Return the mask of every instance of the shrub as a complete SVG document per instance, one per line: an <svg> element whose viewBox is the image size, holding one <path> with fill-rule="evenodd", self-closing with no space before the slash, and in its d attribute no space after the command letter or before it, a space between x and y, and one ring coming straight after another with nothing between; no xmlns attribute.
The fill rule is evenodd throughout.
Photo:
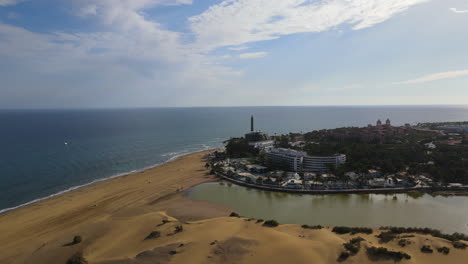
<svg viewBox="0 0 468 264"><path fill-rule="evenodd" d="M358 233L371 234L372 234L373 230L371 228L359 227L351 227L337 226L332 229L332 232L339 234L345 234L350 233L353 235Z"/></svg>
<svg viewBox="0 0 468 264"><path fill-rule="evenodd" d="M444 247L437 248L437 250L440 254L441 253L445 255L448 255L450 251L450 250L449 248L444 246Z"/></svg>
<svg viewBox="0 0 468 264"><path fill-rule="evenodd" d="M427 245L423 245L425 246L422 246L420 250L422 251L420 252L427 253L433 253L433 249L429 246Z"/></svg>
<svg viewBox="0 0 468 264"><path fill-rule="evenodd" d="M88 264L87 260L84 258L82 252L77 252L71 257L67 260L67 264Z"/></svg>
<svg viewBox="0 0 468 264"><path fill-rule="evenodd" d="M228 216L233 217L239 217L241 216L237 213L235 212L233 212Z"/></svg>
<svg viewBox="0 0 468 264"><path fill-rule="evenodd" d="M349 243L344 243L343 245L346 250L350 252L351 255L354 255L358 253L360 249L360 246L356 244L351 243L347 242Z"/></svg>
<svg viewBox="0 0 468 264"><path fill-rule="evenodd" d="M352 239L351 238L350 243L356 244L358 244L362 241L365 241L365 239L361 237L357 237Z"/></svg>
<svg viewBox="0 0 468 264"><path fill-rule="evenodd" d="M468 246L466 244L460 241L456 241L451 244L455 247L453 248L460 249L464 249Z"/></svg>
<svg viewBox="0 0 468 264"><path fill-rule="evenodd" d="M264 221L263 219L259 219L256 221L256 223L260 223Z"/></svg>
<svg viewBox="0 0 468 264"><path fill-rule="evenodd" d="M173 255L177 254L177 251L176 250L172 250L168 253L171 255Z"/></svg>
<svg viewBox="0 0 468 264"><path fill-rule="evenodd" d="M324 228L320 225L315 225L311 226L304 224L306 225L302 225L302 228L307 229L321 229Z"/></svg>
<svg viewBox="0 0 468 264"><path fill-rule="evenodd" d="M175 228L175 229L174 233L178 233L183 231L183 226L181 225L177 225Z"/></svg>
<svg viewBox="0 0 468 264"><path fill-rule="evenodd" d="M351 255L347 252L342 252L338 258L337 261L340 262L344 261Z"/></svg>
<svg viewBox="0 0 468 264"><path fill-rule="evenodd" d="M391 232L383 232L377 236L375 236L379 238L379 242L381 243L385 243L389 242L393 240L397 237L396 234L395 234Z"/></svg>
<svg viewBox="0 0 468 264"><path fill-rule="evenodd" d="M464 234L460 233L446 234L444 234L439 230L427 228L416 228L412 227L408 228L402 227L382 227L379 229L384 229L389 231L390 232L395 234L412 233L425 234L445 239L454 242L452 241L464 240L468 240L468 236Z"/></svg>
<svg viewBox="0 0 468 264"><path fill-rule="evenodd" d="M379 260L390 259L395 261L399 261L403 259L411 259L411 256L406 253L402 252L391 251L386 248L382 247L376 248L378 247L369 247L371 248L367 248L367 254L372 258Z"/></svg>
<svg viewBox="0 0 468 264"><path fill-rule="evenodd" d="M76 236L74 236L72 244L78 244L82 242L82 237L78 235Z"/></svg>
<svg viewBox="0 0 468 264"><path fill-rule="evenodd" d="M280 224L275 220L268 220L264 222L263 225L263 226L272 227L276 227Z"/></svg>
<svg viewBox="0 0 468 264"><path fill-rule="evenodd" d="M150 239L154 239L160 237L160 232L158 231L153 231L144 239L146 240Z"/></svg>
<svg viewBox="0 0 468 264"><path fill-rule="evenodd" d="M354 255L358 253L360 249L360 242L366 240L360 237L357 237L352 239L347 243L344 243L343 245L346 250L352 255Z"/></svg>
<svg viewBox="0 0 468 264"><path fill-rule="evenodd" d="M411 242L411 241L407 239L401 239L398 241L398 245L401 247L404 247L412 243Z"/></svg>

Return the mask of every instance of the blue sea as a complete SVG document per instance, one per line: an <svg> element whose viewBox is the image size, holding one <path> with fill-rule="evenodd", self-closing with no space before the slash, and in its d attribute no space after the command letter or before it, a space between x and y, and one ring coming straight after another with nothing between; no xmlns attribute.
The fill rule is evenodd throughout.
<svg viewBox="0 0 468 264"><path fill-rule="evenodd" d="M91 183L158 165L181 155L209 148L221 146L223 141L231 137L241 136L250 129L250 114L255 116L255 128L271 134L278 134L348 126L364 126L377 120L390 118L395 125L411 123L438 121L461 121L468 120L468 106L385 106L381 107L368 106L364 107L228 107L184 108L151 108L99 110L0 110L0 213L16 207Z"/></svg>

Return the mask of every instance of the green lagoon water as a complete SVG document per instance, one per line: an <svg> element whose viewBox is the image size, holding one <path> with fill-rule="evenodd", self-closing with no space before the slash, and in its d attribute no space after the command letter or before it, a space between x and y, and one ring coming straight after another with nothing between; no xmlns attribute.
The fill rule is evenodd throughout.
<svg viewBox="0 0 468 264"><path fill-rule="evenodd" d="M196 186L189 191L188 197L195 200L205 200L225 205L230 207L243 216L260 219L275 219L281 223L333 226L339 225L375 227L384 226L427 227L439 229L445 232L460 232L468 234L468 196L433 196L426 194L397 194L393 195L375 194L343 194L307 195L272 192L243 187L228 183L208 183Z"/></svg>

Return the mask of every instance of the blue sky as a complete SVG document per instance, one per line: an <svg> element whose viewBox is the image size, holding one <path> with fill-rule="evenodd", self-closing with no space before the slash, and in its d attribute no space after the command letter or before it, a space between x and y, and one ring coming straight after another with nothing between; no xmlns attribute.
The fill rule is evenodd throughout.
<svg viewBox="0 0 468 264"><path fill-rule="evenodd" d="M0 0L0 108L54 108L200 106L285 105L382 105L417 104L468 104L468 0L228 0L224 1L160 0Z"/></svg>

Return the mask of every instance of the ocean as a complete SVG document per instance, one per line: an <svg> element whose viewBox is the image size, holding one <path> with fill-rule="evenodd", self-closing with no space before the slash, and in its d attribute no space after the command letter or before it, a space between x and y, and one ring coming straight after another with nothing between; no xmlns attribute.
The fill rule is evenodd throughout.
<svg viewBox="0 0 468 264"><path fill-rule="evenodd" d="M185 108L159 108L80 110L0 110L0 213L48 197L98 181L149 168L188 153L221 146L223 141L231 137L241 136L250 129L250 115L254 115L256 129L272 134L307 131L348 126L364 126L379 119L384 121L389 117L394 125L413 124L420 122L451 121L468 121L468 106L368 106L352 107L207 107Z"/></svg>

